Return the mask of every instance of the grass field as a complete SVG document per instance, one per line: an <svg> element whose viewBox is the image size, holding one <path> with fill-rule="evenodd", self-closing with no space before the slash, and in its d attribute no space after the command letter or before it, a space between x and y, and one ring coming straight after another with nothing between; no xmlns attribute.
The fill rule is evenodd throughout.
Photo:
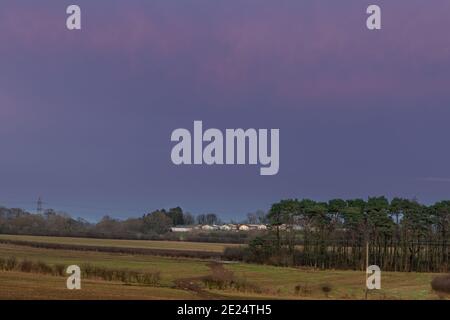
<svg viewBox="0 0 450 320"><path fill-rule="evenodd" d="M112 247L133 248L164 249L188 250L193 251L223 252L224 248L228 246L237 246L233 244L212 243L190 242L161 241L137 240L126 240L104 239L81 238L63 237L32 236L14 235L4 235L0 234L0 239L27 241L46 243L75 245L98 246Z"/></svg>
<svg viewBox="0 0 450 320"><path fill-rule="evenodd" d="M73 264L82 265L86 264L113 269L125 269L146 272L160 271L161 279L158 287L153 287L90 279L82 280L82 290L72 291L65 288L66 277L53 276L12 271L0 272L0 299L134 299L226 299L230 298L281 299L362 299L364 295L364 273L356 271L299 269L240 263L224 264L225 269L233 272L235 278L258 288L258 290L210 289L206 287L196 290L185 284L199 282L200 277L211 275L211 261L206 260L87 251L56 250L8 244L0 244L0 258L13 257L45 262L50 265L61 264L67 266ZM437 295L431 290L430 283L435 274L425 273L402 273L384 272L382 276L382 289L370 292L369 299L436 299ZM151 245L156 246L167 245L177 249L176 245L182 245L186 250L202 248L207 248L210 244L188 243L173 243L145 241L138 241L135 245ZM100 240L110 245L117 242L121 245L133 245L135 241L107 240L74 239L88 244L91 240L96 246ZM39 237L48 241L72 241L72 239ZM332 290L326 295L322 289L325 284ZM209 250L218 250L218 244L211 244ZM301 286L302 290L296 292L295 286ZM25 237L18 237L22 240L31 238Z"/></svg>

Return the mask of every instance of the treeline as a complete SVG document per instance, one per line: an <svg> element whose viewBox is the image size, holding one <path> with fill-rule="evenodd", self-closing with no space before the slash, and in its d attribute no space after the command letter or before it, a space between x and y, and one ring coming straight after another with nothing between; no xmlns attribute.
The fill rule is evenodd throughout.
<svg viewBox="0 0 450 320"><path fill-rule="evenodd" d="M385 197L372 197L367 200L359 199L346 200L338 199L322 202L306 199L301 200L293 199L283 200L272 205L267 216L262 213L249 215L248 221L263 221L269 224L269 231L260 233L254 238L255 234L234 232L204 232L174 233L168 232L171 226L196 223L214 224L220 222L217 216L212 214L195 217L178 207L167 210L161 209L134 219L119 220L106 216L97 223L90 223L82 219L73 219L69 215L48 210L42 214L32 214L20 209L0 208L0 233L11 234L18 234L128 239L150 239L242 243L250 243L247 248L230 248L225 253L225 258L280 265L308 266L318 268L355 269L364 270L366 262L366 251L368 246L369 263L377 265L384 271L401 271L444 272L449 270L450 246L450 201L443 201L427 206L414 200L395 198L390 201Z"/></svg>
<svg viewBox="0 0 450 320"><path fill-rule="evenodd" d="M66 213L62 212L57 212L51 209L46 210L43 214L33 214L18 208L10 208L0 207L0 233L17 234L42 235L63 236L79 236L134 239L142 239L156 238L169 232L172 226L193 224L197 221L200 223L208 223L212 224L220 222L216 214L211 214L199 215L196 217L189 213L185 212L179 207L168 209L157 210L137 218L130 218L123 220L115 219L109 216L104 216L98 223L91 223L81 218L75 219Z"/></svg>
<svg viewBox="0 0 450 320"><path fill-rule="evenodd" d="M252 235L245 233L241 233L221 231L200 231L185 233L173 233L169 231L172 226L197 224L217 224L221 221L216 214L200 214L196 216L184 211L180 207L157 210L139 217L122 220L106 216L96 223L92 223L80 218L76 219L63 212L57 212L51 209L46 210L41 214L34 214L21 209L0 207L0 234L32 235L49 236L63 236L120 239L168 240L179 241L238 243L248 243Z"/></svg>
<svg viewBox="0 0 450 320"><path fill-rule="evenodd" d="M105 246L85 245L77 244L55 243L25 240L3 239L0 238L0 244L8 244L38 248L62 250L87 251L114 253L137 255L151 255L155 256L178 257L202 259L219 259L223 256L221 252L196 250L183 250L173 249L151 248L124 247L118 246Z"/></svg>
<svg viewBox="0 0 450 320"><path fill-rule="evenodd" d="M384 197L372 197L366 201L361 199L349 200L335 199L324 203L306 199L301 200L295 199L284 200L272 205L268 216L273 229L267 236L255 238L247 249L229 249L227 253L229 257L256 262L283 265L297 265L321 268L359 269L364 271L366 262L366 251L368 246L369 263L377 265L384 271L403 271L444 272L449 270L450 218L450 201L442 201L430 206L423 205L413 200L395 198L391 201Z"/></svg>

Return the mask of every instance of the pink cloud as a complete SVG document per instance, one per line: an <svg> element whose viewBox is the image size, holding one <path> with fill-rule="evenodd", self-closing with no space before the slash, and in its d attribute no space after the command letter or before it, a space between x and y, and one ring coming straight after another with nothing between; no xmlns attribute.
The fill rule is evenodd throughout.
<svg viewBox="0 0 450 320"><path fill-rule="evenodd" d="M180 66L190 66L193 71L187 77L201 90L209 90L226 95L246 95L254 88L269 90L282 101L297 103L307 99L338 99L352 97L363 99L369 94L416 96L447 94L450 78L444 73L434 73L433 68L445 67L449 70L450 42L444 33L450 26L447 14L450 10L449 2L441 2L432 9L420 2L410 2L408 11L400 4L385 4L385 29L378 34L371 34L363 29L364 23L363 5L326 7L313 2L304 7L286 4L278 6L264 5L240 9L239 5L230 3L231 11L212 10L203 15L179 10L143 11L134 6L116 8L107 19L95 22L87 20L82 31L78 34L66 31L60 15L56 17L54 11L7 10L0 15L0 35L9 45L0 45L0 52L27 51L31 54L90 54L121 57L125 60L128 71L133 74L146 71L141 66L148 64L164 65L166 79L177 81L180 76Z"/></svg>

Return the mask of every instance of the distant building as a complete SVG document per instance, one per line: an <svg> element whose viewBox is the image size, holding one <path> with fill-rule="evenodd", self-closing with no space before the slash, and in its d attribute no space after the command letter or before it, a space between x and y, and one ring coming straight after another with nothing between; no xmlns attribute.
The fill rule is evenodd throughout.
<svg viewBox="0 0 450 320"><path fill-rule="evenodd" d="M241 231L249 231L250 229L250 227L248 225L242 224L243 225L239 225L238 230Z"/></svg>
<svg viewBox="0 0 450 320"><path fill-rule="evenodd" d="M171 227L171 232L190 232L194 229L193 228L189 227Z"/></svg>
<svg viewBox="0 0 450 320"><path fill-rule="evenodd" d="M248 225L250 230L267 230L267 226L263 224L250 224L252 225Z"/></svg>
<svg viewBox="0 0 450 320"><path fill-rule="evenodd" d="M241 224L242 228L238 229L244 231L249 230L253 231L260 230L267 230L267 226L263 224L247 224L246 225L242 225ZM248 229L246 228L247 226L248 228Z"/></svg>
<svg viewBox="0 0 450 320"><path fill-rule="evenodd" d="M267 230L268 226L261 224L233 224L229 224L217 225L207 225L183 226L179 226L171 227L171 232L192 232L196 230L211 231L248 231Z"/></svg>

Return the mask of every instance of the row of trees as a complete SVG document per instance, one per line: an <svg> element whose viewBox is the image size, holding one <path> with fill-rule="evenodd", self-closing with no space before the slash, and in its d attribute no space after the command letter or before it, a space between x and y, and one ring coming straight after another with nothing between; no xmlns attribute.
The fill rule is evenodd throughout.
<svg viewBox="0 0 450 320"><path fill-rule="evenodd" d="M43 235L64 236L84 236L118 238L150 238L155 235L161 235L169 232L172 226L183 225L191 225L197 222L201 224L214 224L220 222L216 214L201 214L196 217L189 213L184 211L179 207L174 208L157 210L138 218L129 218L125 220L119 220L106 216L96 223L91 223L81 218L75 219L63 212L56 212L50 209L41 214L32 214L21 209L0 207L0 233L17 234Z"/></svg>
<svg viewBox="0 0 450 320"><path fill-rule="evenodd" d="M424 205L414 200L395 198L390 201L384 197L372 197L367 200L359 199L348 200L336 199L325 202L318 202L307 199L289 199L273 204L267 216L264 212L249 213L246 223L268 223L271 227L269 232L252 240L248 250L250 261L288 265L301 265L322 268L341 268L364 269L366 261L366 247L369 246L369 263L378 265L384 271L421 271L434 272L449 270L450 242L450 201L442 201L429 206ZM119 220L106 216L97 223L90 223L82 219L73 219L69 215L48 210L43 214L32 214L20 209L0 208L0 233L43 235L76 236L138 239L152 239L163 236L171 240L170 226L192 224L196 222L202 224L215 224L220 222L215 214L199 215L195 217L178 207L167 210L161 209L137 218ZM202 238L198 235L182 235L183 239L192 241L237 242L248 241L252 234L212 232Z"/></svg>
<svg viewBox="0 0 450 320"><path fill-rule="evenodd" d="M268 216L273 231L264 237L255 239L250 246L254 257L264 260L278 260L278 263L311 266L323 268L343 268L364 269L367 244L369 248L369 263L378 265L382 270L405 271L445 271L449 270L450 240L450 201L442 201L430 206L423 205L414 200L395 198L391 201L384 197L371 197L367 201L360 199L348 200L336 199L325 202L318 202L307 199L289 199L273 204Z"/></svg>

